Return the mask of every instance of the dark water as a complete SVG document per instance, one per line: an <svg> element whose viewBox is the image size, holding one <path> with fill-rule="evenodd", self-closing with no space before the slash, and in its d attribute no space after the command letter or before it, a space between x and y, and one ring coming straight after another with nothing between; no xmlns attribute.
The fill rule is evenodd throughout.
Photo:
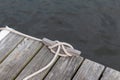
<svg viewBox="0 0 120 80"><path fill-rule="evenodd" d="M0 0L0 26L7 25L14 28L15 29L30 35L41 38L46 37L50 38L51 39L56 39L70 43L76 48L82 51L82 56L83 56L90 59L110 67L120 70L120 0Z"/></svg>

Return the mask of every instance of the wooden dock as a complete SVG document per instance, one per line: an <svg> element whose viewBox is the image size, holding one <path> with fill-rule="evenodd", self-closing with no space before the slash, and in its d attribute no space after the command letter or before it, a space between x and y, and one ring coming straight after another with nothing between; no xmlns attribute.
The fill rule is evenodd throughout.
<svg viewBox="0 0 120 80"><path fill-rule="evenodd" d="M49 49L40 42L30 39L24 37L17 34L11 32L7 32L8 33L1 37L0 38L0 80L24 80L22 79L40 69L49 63L50 61L54 56L54 54L49 51ZM120 72L95 62L84 58L80 56L78 57L58 57L58 58L53 66L52 66L43 72L30 79L31 80L120 80ZM4 30L0 32L0 36L3 35L3 34L5 31Z"/></svg>

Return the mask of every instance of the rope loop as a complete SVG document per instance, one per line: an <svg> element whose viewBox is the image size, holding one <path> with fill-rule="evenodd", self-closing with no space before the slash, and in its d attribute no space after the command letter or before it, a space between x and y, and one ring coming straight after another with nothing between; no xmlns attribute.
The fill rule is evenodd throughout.
<svg viewBox="0 0 120 80"><path fill-rule="evenodd" d="M73 46L65 42L61 42L57 40L56 40L54 45L50 46L48 46L48 47L52 53L56 54L56 52L55 47L56 49L59 45L60 49L59 54L57 55L65 57L69 56L73 56L67 51L67 47L68 48L74 49Z"/></svg>
<svg viewBox="0 0 120 80"><path fill-rule="evenodd" d="M56 54L55 55L51 61L44 67L35 72L30 75L29 75L22 80L27 80L35 76L36 75L37 75L45 70L54 64L58 56L63 56L64 57L71 56L75 56L69 52L71 48L72 49L75 51L77 50L74 50L73 46L65 42L61 42L57 40L55 42L54 40L55 44L51 45L48 46L48 47L52 53ZM8 27L7 25L5 28L0 28L0 30L7 30L15 33L25 37L39 41L44 43L45 42L41 39L36 38L22 33L13 29ZM78 50L76 53L80 54L80 53Z"/></svg>

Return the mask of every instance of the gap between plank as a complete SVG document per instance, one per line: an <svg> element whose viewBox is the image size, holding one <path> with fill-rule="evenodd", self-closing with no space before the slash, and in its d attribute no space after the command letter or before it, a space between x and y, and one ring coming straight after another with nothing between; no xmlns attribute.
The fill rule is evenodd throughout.
<svg viewBox="0 0 120 80"><path fill-rule="evenodd" d="M43 80L46 78L49 73L54 67L57 62L60 58L60 56L58 56L58 57L54 63L50 68L46 74L43 78ZM53 57L54 57L54 56L53 55Z"/></svg>
<svg viewBox="0 0 120 80"><path fill-rule="evenodd" d="M82 65L84 63L85 59L86 58L82 57L83 59L81 63L78 68L77 68L75 72L71 78L71 80L73 80L73 79L78 71Z"/></svg>
<svg viewBox="0 0 120 80"><path fill-rule="evenodd" d="M16 79L19 75L25 68L32 60L38 53L43 47L44 45L41 43L42 46L36 51L34 55L28 62L20 71L15 77L13 80L17 80Z"/></svg>
<svg viewBox="0 0 120 80"><path fill-rule="evenodd" d="M105 67L102 72L98 80L102 80L100 79L102 78L105 71L107 67L103 66Z"/></svg>
<svg viewBox="0 0 120 80"><path fill-rule="evenodd" d="M0 63L1 64L10 54L11 53L12 53L17 46L24 40L24 36L23 38L13 49L9 52L8 53L5 57Z"/></svg>

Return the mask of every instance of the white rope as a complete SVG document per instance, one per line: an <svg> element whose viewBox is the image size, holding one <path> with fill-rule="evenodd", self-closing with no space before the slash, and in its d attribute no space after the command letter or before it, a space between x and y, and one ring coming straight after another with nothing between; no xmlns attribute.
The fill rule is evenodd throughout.
<svg viewBox="0 0 120 80"><path fill-rule="evenodd" d="M39 41L43 41L41 39L30 36L20 32L13 29L14 28L9 28L7 25L6 27L0 28L0 30L7 30L20 35L25 37Z"/></svg>
<svg viewBox="0 0 120 80"><path fill-rule="evenodd" d="M68 45L67 43L62 44L64 43L62 43L58 41L57 41L55 45L51 46L49 46L49 48L51 51L51 52L55 53L55 55L53 59L52 58L51 62L41 69L37 71L23 79L23 80L27 80L38 74L42 72L48 68L53 65L57 58L59 53L60 53L60 51L62 47L63 46L65 45L63 44ZM56 52L52 49L54 48L57 47L57 51ZM67 51L66 56L71 56L70 53L69 54ZM65 53L65 52L64 51L64 53ZM70 55L67 55L68 54Z"/></svg>
<svg viewBox="0 0 120 80"><path fill-rule="evenodd" d="M62 56L66 57L69 56L73 56L65 49L68 48L75 49L72 47L73 46L69 44L64 42L55 41L55 44L51 46L48 46L48 47L53 54L54 52L55 56L53 58L46 66L39 70L28 76L23 79L23 80L27 80L40 73L47 69L51 66L53 65L56 60L58 56ZM40 39L27 35L17 31L13 29L8 27L7 25L5 28L0 28L0 30L7 30L15 33L25 37L39 41L43 42L42 41L42 39ZM64 54L60 53L61 49L62 50ZM57 50L54 50L54 48L57 48Z"/></svg>
<svg viewBox="0 0 120 80"><path fill-rule="evenodd" d="M69 53L68 52L66 49L66 46L68 48L75 49L72 47L73 46L69 44L64 42L54 41L57 43L53 45L48 47L52 53L56 54L56 51L52 50L56 47L59 46L61 46L61 51L62 49L64 54L60 53L60 52L59 50L59 54L57 55L65 57L69 56L73 56Z"/></svg>

